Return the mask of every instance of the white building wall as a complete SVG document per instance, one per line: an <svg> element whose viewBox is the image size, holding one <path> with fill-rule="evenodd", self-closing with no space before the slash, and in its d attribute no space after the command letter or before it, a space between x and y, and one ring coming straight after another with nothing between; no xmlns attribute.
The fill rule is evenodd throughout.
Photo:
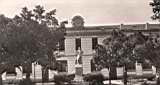
<svg viewBox="0 0 160 85"><path fill-rule="evenodd" d="M152 70L154 75L156 74L156 67L154 66L152 66Z"/></svg>
<svg viewBox="0 0 160 85"><path fill-rule="evenodd" d="M91 62L92 56L84 56L82 57L83 63L83 74L91 73Z"/></svg>
<svg viewBox="0 0 160 85"><path fill-rule="evenodd" d="M35 65L35 75L32 76L35 76L36 79L42 79L42 66L40 65ZM32 73L34 73L33 71Z"/></svg>
<svg viewBox="0 0 160 85"><path fill-rule="evenodd" d="M68 63L67 61L68 65L68 73L70 74L75 73L75 63L76 57L68 57Z"/></svg>
<svg viewBox="0 0 160 85"><path fill-rule="evenodd" d="M19 68L16 68L16 71L17 75L16 79L22 79L23 75L22 71L22 67L21 65L19 70ZM20 69L21 69L21 70L20 71Z"/></svg>
<svg viewBox="0 0 160 85"><path fill-rule="evenodd" d="M83 55L90 54L92 54L92 38L88 37L90 38L87 37L85 38L81 38L81 48L83 52Z"/></svg>
<svg viewBox="0 0 160 85"><path fill-rule="evenodd" d="M2 80L6 80L6 72L2 74Z"/></svg>
<svg viewBox="0 0 160 85"><path fill-rule="evenodd" d="M76 53L75 46L75 39L73 38L66 38L65 41L65 54L68 55L74 55Z"/></svg>

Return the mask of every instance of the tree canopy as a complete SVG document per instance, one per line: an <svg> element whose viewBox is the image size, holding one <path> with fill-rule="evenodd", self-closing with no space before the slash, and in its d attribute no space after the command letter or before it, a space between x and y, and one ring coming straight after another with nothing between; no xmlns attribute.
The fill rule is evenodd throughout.
<svg viewBox="0 0 160 85"><path fill-rule="evenodd" d="M130 34L124 33L123 30L113 30L110 35L107 36L106 39L103 40L103 44L102 45L98 45L97 47L95 56L93 58L92 62L94 65L95 70L100 70L104 68L113 68L121 66L125 67L124 74L124 76L127 75L127 69L135 69L135 63L137 62L142 63L143 68L150 68L152 65L157 67L158 69L159 67L160 61L159 63L160 57L159 58L160 48L159 36L158 35L149 33L150 34L145 34L141 32L134 32ZM110 75L114 76L109 72L109 76ZM125 78L127 77L124 77L124 80L127 81ZM125 81L124 84L127 84ZM111 72L113 72L112 70Z"/></svg>
<svg viewBox="0 0 160 85"><path fill-rule="evenodd" d="M99 70L103 68L108 68L109 66L109 65L114 67L119 66L123 66L124 64L131 63L134 58L132 54L132 50L134 46L132 45L133 43L134 42L130 43L129 36L128 36L122 32L121 31L113 30L109 36L105 39L103 41L103 45L98 45L96 50L96 54L94 58L93 58L95 65L98 71L99 68Z"/></svg>
<svg viewBox="0 0 160 85"><path fill-rule="evenodd" d="M150 17L154 20L159 20L160 18L160 0L154 0L151 2L150 3L151 8L152 6L153 16Z"/></svg>
<svg viewBox="0 0 160 85"><path fill-rule="evenodd" d="M153 60L152 58L154 57L158 57L156 58L153 59L157 60L157 58L159 58L158 54L159 52L159 46L158 37L154 37L150 35L152 34L145 35L141 32L136 32L128 35L123 32L124 31L118 30L113 30L109 36L105 39L103 41L103 45L98 45L96 51L96 55L94 56L93 61L95 64L97 70L101 70L100 69L109 67L109 65L114 66L124 66L125 64L129 67L131 66L129 65L134 65L136 61L137 62L138 62L146 64L146 63L155 65L157 64L150 63L154 61ZM149 62L150 60L151 62Z"/></svg>
<svg viewBox="0 0 160 85"><path fill-rule="evenodd" d="M60 30L62 27L57 25L59 24L58 20L55 17L55 9L45 14L45 10L43 6L37 5L34 10L30 10L26 7L22 8L22 13L21 11L20 16L17 15L13 18L8 18L3 15L0 15L0 59L0 64L2 64L6 65L6 63L10 64L13 66L18 66L23 65L29 63L37 62L43 66L47 66L53 67L53 63L55 62L55 57L53 54L53 53L56 48L56 44L62 40L64 39L64 31ZM3 73L5 69L6 68L1 65L0 66L2 71L0 71L0 73ZM49 25L53 24L57 26L55 27L50 27L49 26ZM50 23L51 23L51 24L47 24Z"/></svg>
<svg viewBox="0 0 160 85"><path fill-rule="evenodd" d="M158 61L160 57L159 56L159 50L160 46L159 37L157 34L150 34L144 35L144 33L140 32L136 32L132 34L128 35L127 35L120 31L113 31L111 35L112 36L107 37L103 42L104 43L103 45L99 45L96 51L96 56L94 57L96 65L97 66L101 66L96 68L108 67L109 63L113 63L112 62L115 64L116 67L119 63L119 65L124 65L126 63L132 64L136 62L135 61L143 63L147 63L147 62L157 67L159 67L159 61ZM109 61L110 59L110 62Z"/></svg>

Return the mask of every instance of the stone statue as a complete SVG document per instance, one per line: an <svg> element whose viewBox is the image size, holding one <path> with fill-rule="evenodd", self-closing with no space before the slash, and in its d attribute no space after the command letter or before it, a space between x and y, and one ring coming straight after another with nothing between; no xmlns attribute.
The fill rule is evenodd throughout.
<svg viewBox="0 0 160 85"><path fill-rule="evenodd" d="M77 51L77 55L76 59L75 64L82 64L82 54L83 52L80 47L79 47Z"/></svg>
<svg viewBox="0 0 160 85"><path fill-rule="evenodd" d="M82 58L82 53L83 53L80 47L79 47L76 54L75 68L75 76L74 81L78 82L78 84L76 85L83 85L81 84L83 80L83 76L81 75L83 75L83 71Z"/></svg>

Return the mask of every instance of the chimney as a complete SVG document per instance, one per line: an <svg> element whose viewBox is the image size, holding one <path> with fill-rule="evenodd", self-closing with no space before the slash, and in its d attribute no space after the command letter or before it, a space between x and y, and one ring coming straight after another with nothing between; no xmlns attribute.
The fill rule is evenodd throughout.
<svg viewBox="0 0 160 85"><path fill-rule="evenodd" d="M149 25L148 21L145 25L145 29L148 30Z"/></svg>
<svg viewBox="0 0 160 85"><path fill-rule="evenodd" d="M121 31L124 27L124 24L120 24L120 29Z"/></svg>

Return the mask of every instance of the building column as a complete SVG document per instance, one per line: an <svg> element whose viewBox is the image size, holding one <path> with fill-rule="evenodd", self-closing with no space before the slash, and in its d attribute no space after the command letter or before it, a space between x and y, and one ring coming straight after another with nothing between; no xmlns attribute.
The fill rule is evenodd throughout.
<svg viewBox="0 0 160 85"><path fill-rule="evenodd" d="M92 56L82 56L83 66L83 74L91 73L91 62Z"/></svg>
<svg viewBox="0 0 160 85"><path fill-rule="evenodd" d="M68 57L68 62L67 60L68 66L68 73L72 74L75 73L75 64L76 56L72 56L74 57Z"/></svg>

